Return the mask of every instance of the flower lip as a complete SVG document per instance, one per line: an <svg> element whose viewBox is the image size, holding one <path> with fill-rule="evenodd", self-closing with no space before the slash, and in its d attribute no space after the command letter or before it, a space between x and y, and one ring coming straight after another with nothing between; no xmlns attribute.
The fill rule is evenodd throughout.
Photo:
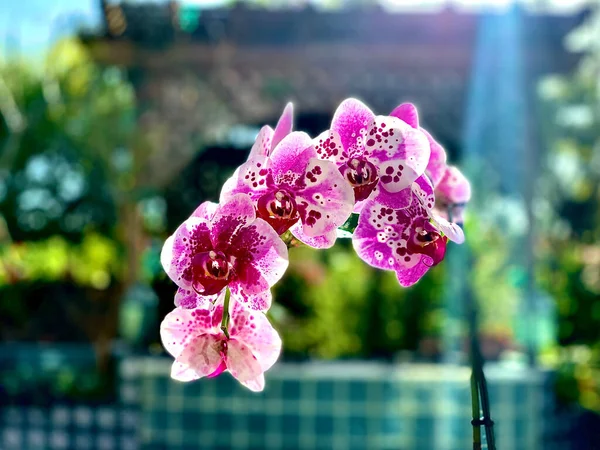
<svg viewBox="0 0 600 450"><path fill-rule="evenodd" d="M379 179L378 172L376 166L367 160L356 158L351 158L346 163L340 167L341 174L347 179L354 189L355 201L366 200L376 186Z"/></svg>
<svg viewBox="0 0 600 450"><path fill-rule="evenodd" d="M257 215L261 218L269 223L275 230L278 234L282 234L290 228L293 224L297 222L300 217L295 199L293 195L282 189L278 189L267 193L260 197L257 203Z"/></svg>
<svg viewBox="0 0 600 450"><path fill-rule="evenodd" d="M407 247L410 252L429 256L432 260L431 266L435 266L443 260L445 254L446 246L448 239L440 234L428 221L424 224L416 227L412 238L408 240Z"/></svg>
<svg viewBox="0 0 600 450"><path fill-rule="evenodd" d="M217 345L217 349L222 359L218 367L211 374L207 375L207 378L213 378L219 375L227 369L226 361L227 349L228 348L227 339L225 335L223 335L222 340L218 341Z"/></svg>
<svg viewBox="0 0 600 450"><path fill-rule="evenodd" d="M199 253L193 257L192 263L194 279L193 287L199 293L205 295L210 295L218 293L228 284L232 271L232 265L229 259L223 252L219 251L209 250L211 251Z"/></svg>

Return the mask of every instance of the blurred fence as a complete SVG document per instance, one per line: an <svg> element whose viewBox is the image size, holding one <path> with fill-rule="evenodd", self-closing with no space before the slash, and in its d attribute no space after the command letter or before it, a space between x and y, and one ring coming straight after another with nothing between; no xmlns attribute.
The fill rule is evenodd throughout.
<svg viewBox="0 0 600 450"><path fill-rule="evenodd" d="M469 370L464 367L437 365L397 365L370 363L331 363L279 364L268 373L266 390L258 395L248 391L227 375L213 379L184 384L169 380L170 359L150 358L125 358L119 365L115 397L106 402L62 401L43 406L3 405L0 409L0 450L91 449L113 450L206 449L278 449L293 450L334 449L347 450L421 449L455 450L471 448ZM555 449L560 450L597 448L591 436L598 431L598 423L581 428L582 414L576 410L558 413L552 400L551 373L488 366L488 372L493 417L496 422L499 448L515 450ZM6 352L1 352L0 360L6 362Z"/></svg>

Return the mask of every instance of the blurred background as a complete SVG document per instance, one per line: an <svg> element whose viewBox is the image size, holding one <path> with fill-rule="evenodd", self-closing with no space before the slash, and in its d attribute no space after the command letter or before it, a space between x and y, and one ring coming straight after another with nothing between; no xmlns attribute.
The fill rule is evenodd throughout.
<svg viewBox="0 0 600 450"><path fill-rule="evenodd" d="M328 0L182 1L0 0L0 449L440 449L472 449L468 358L469 326L477 309L477 334L484 354L499 449L600 449L600 12L598 2L549 0ZM474 194L465 223L466 245L450 247L447 259L411 289L400 289L393 274L374 271L359 260L347 239L328 251L292 250L289 270L275 289L275 303L269 313L284 342L283 357L268 374L264 393L249 393L228 375L184 385L169 380L170 359L159 342L159 322L173 307L174 286L160 269L159 254L163 241L203 200L217 200L221 184L245 158L261 125L275 123L287 101L295 102L295 128L314 135L327 128L338 102L349 96L360 98L382 115L401 102L415 102L422 122L472 181Z"/></svg>

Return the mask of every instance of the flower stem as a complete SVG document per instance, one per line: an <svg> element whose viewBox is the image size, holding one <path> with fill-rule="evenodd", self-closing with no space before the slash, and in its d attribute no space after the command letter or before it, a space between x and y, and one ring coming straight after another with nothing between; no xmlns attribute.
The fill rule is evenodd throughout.
<svg viewBox="0 0 600 450"><path fill-rule="evenodd" d="M471 389L472 416L474 420L472 421L473 427L473 450L481 450L481 430L479 425L475 422L480 416L479 398L479 394L475 372L472 372L470 379Z"/></svg>
<svg viewBox="0 0 600 450"><path fill-rule="evenodd" d="M472 369L471 380L472 413L473 417L472 423L473 427L473 450L481 450L481 425L485 426L487 450L496 450L493 423L491 416L490 405L487 384L483 369L483 357L481 353L478 336L477 311L477 306L471 294L468 294L470 306L469 322L470 328L471 365ZM481 399L481 415L479 405Z"/></svg>
<svg viewBox="0 0 600 450"><path fill-rule="evenodd" d="M224 302L222 319L220 328L228 339L230 338L228 331L229 313L229 305L231 293L229 288L227 285L226 292Z"/></svg>
<svg viewBox="0 0 600 450"><path fill-rule="evenodd" d="M488 393L487 384L483 370L481 366L479 381L479 386L483 416L484 425L486 434L486 441L488 450L496 450L495 442L495 438L493 426L493 422L491 418L490 406Z"/></svg>

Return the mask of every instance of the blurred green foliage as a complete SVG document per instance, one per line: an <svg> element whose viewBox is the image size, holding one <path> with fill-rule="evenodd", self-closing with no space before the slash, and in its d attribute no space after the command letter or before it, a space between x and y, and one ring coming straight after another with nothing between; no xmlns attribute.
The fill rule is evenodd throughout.
<svg viewBox="0 0 600 450"><path fill-rule="evenodd" d="M539 265L538 280L556 299L558 315L560 348L548 357L559 368L558 391L562 399L579 402L585 407L600 411L600 132L600 86L598 82L600 71L600 8L587 18L586 22L569 36L566 44L573 50L581 52L583 56L578 70L572 76L552 76L542 81L539 88L548 147L546 169L540 179L540 202L538 214L543 230L540 236L538 249Z"/></svg>
<svg viewBox="0 0 600 450"><path fill-rule="evenodd" d="M20 242L2 246L0 250L0 292L3 286L20 282L30 282L34 281L51 282L59 280L72 280L78 285L92 287L98 289L107 289L112 279L118 276L122 262L119 257L117 245L113 240L96 233L84 233L81 242L77 243L70 242L62 236L56 235L45 240Z"/></svg>
<svg viewBox="0 0 600 450"><path fill-rule="evenodd" d="M276 285L275 292L278 306L272 312L284 341L284 350L289 357L305 357L325 358L372 357L392 358L397 352L404 350L417 351L423 338L439 338L444 319L442 308L442 283L444 271L442 266L430 272L424 280L411 289L401 289L393 272L379 271L369 267L356 256L349 240L342 240L333 248L325 252L303 247L293 249L290 253L290 267L283 280ZM423 356L430 358L439 357L441 352L440 344L437 340L432 349L423 349Z"/></svg>
<svg viewBox="0 0 600 450"><path fill-rule="evenodd" d="M113 234L117 220L116 204L119 192L131 187L131 176L126 147L134 126L135 115L133 90L118 69L101 69L91 60L83 46L71 38L58 43L49 53L41 70L16 59L0 64L0 87L3 91L3 100L0 104L0 149L0 207L9 236L16 241L46 238L58 234L77 242L85 229L91 229L106 235Z"/></svg>

